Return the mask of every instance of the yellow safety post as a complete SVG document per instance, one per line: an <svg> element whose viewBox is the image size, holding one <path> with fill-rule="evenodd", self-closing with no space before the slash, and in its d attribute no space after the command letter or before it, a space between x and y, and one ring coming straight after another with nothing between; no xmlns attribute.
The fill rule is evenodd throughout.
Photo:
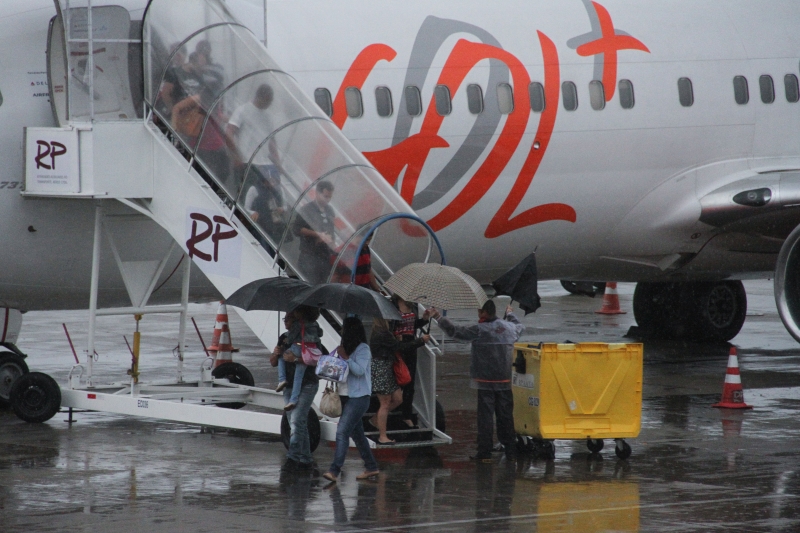
<svg viewBox="0 0 800 533"><path fill-rule="evenodd" d="M135 314L134 317L136 321L136 328L133 339L132 360L132 364L131 368L128 372L128 375L132 376L134 384L138 383L139 371L138 372L140 347L140 340L139 323L143 315L141 314Z"/></svg>

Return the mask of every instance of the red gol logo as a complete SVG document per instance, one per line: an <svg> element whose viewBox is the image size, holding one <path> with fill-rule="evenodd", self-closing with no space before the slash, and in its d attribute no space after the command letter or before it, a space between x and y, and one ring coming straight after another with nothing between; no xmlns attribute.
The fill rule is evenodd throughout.
<svg viewBox="0 0 800 533"><path fill-rule="evenodd" d="M186 242L187 249L190 257L197 257L205 261L212 261L212 255L198 250L196 246L210 237L213 243L213 262L218 262L218 254L219 242L222 240L235 238L238 234L235 230L227 231L221 231L223 225L228 227L232 227L230 223L223 217L218 215L213 216L213 222L208 216L198 213L191 213L189 217L193 220L191 236ZM198 222L205 225L205 229L198 232Z"/></svg>
<svg viewBox="0 0 800 533"><path fill-rule="evenodd" d="M42 169L55 170L55 158L67 153L67 149L65 145L55 141L49 142L47 141L37 140L37 154L35 158L36 166L37 169ZM49 156L50 161L49 165L43 159Z"/></svg>

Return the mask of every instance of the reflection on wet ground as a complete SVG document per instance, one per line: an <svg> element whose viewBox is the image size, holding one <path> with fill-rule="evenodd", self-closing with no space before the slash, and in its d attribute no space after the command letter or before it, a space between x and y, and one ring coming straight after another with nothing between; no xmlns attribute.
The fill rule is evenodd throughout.
<svg viewBox="0 0 800 533"><path fill-rule="evenodd" d="M467 388L468 347L449 342L439 368L439 394L447 413L447 430L455 444L434 450L381 450L378 456L382 472L376 481L356 482L362 464L352 451L339 484L331 486L315 473L282 472L283 446L276 438L93 413L78 413L78 422L69 427L62 413L41 426L27 424L0 410L0 532L73 532L280 531L593 532L616 531L791 532L800 530L800 469L797 464L800 429L800 351L777 319L768 284L749 283L749 302L754 318L737 338L746 401L755 407L749 411L717 410L709 406L719 400L729 347L645 341L645 378L641 436L630 441L634 454L626 461L617 460L610 440L600 454L590 454L583 441L556 441L556 460L528 459L509 464L498 455L493 464L475 464L468 459L475 446L474 394ZM544 308L526 318L526 340L619 342L633 321L630 311L630 287L620 286L622 303L629 313L612 318L593 314L600 300L567 296L553 285L543 286ZM64 320L77 338L82 326L79 314L30 314L21 346L30 353L30 368L65 378L71 356L59 328ZM236 358L254 371L257 384L274 385L275 375L254 338L232 317L234 344L242 348ZM119 380L126 363L122 334L130 328L126 323L109 323L97 372ZM145 321L143 345L148 347L150 371L172 372L169 331L160 329L149 335ZM332 459L332 449L323 443L314 455L322 472ZM213 321L215 306L195 306L201 328ZM457 319L472 320L472 313L453 314ZM188 374L201 359L186 361Z"/></svg>

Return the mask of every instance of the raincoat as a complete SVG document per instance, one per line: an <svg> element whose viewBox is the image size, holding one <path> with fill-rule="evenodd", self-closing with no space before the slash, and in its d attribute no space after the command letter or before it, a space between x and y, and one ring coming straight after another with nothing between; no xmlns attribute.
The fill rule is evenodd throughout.
<svg viewBox="0 0 800 533"><path fill-rule="evenodd" d="M471 361L470 368L471 386L476 389L489 390L511 390L511 376L513 356L513 345L519 338L524 328L513 314L509 313L504 320L497 317L469 326L457 326L445 317L440 318L438 322L439 326L446 334L454 339L471 342Z"/></svg>

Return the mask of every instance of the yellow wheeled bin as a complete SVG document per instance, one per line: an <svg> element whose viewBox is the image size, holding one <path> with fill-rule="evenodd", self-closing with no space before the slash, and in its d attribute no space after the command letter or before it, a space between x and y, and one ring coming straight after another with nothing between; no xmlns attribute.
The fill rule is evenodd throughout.
<svg viewBox="0 0 800 533"><path fill-rule="evenodd" d="M552 457L555 451L552 439L586 440L589 451L598 452L603 448L603 439L614 439L616 443L616 455L622 459L630 457L631 449L624 439L638 437L641 426L642 374L642 343L627 344L589 343L567 344L544 343L537 345L517 342L512 378L515 429L524 444Z"/></svg>

